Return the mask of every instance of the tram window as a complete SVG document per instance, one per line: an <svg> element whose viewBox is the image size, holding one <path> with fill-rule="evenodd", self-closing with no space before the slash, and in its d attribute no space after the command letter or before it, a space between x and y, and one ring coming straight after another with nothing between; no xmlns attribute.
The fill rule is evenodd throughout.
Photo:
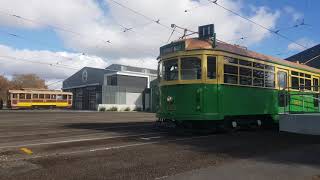
<svg viewBox="0 0 320 180"><path fill-rule="evenodd" d="M26 94L26 99L31 99L31 94Z"/></svg>
<svg viewBox="0 0 320 180"><path fill-rule="evenodd" d="M297 77L291 77L291 83L292 89L299 89L299 78Z"/></svg>
<svg viewBox="0 0 320 180"><path fill-rule="evenodd" d="M72 96L70 95L68 95L68 99L72 99Z"/></svg>
<svg viewBox="0 0 320 180"><path fill-rule="evenodd" d="M224 57L225 64L226 63L238 64L238 59L237 59L230 57Z"/></svg>
<svg viewBox="0 0 320 180"><path fill-rule="evenodd" d="M264 87L264 79L258 78L254 78L253 81L253 86Z"/></svg>
<svg viewBox="0 0 320 180"><path fill-rule="evenodd" d="M240 84L243 85L252 85L252 79L253 78L249 77L240 76Z"/></svg>
<svg viewBox="0 0 320 180"><path fill-rule="evenodd" d="M305 89L309 90L313 89L311 87L311 80L307 79L305 79Z"/></svg>
<svg viewBox="0 0 320 180"><path fill-rule="evenodd" d="M21 93L20 95L19 93L19 99L25 99L25 94Z"/></svg>
<svg viewBox="0 0 320 180"><path fill-rule="evenodd" d="M243 60L239 60L239 64L245 66L250 66L251 67L252 66L252 62Z"/></svg>
<svg viewBox="0 0 320 180"><path fill-rule="evenodd" d="M275 74L272 72L265 72L265 87L273 87L271 88L275 87Z"/></svg>
<svg viewBox="0 0 320 180"><path fill-rule="evenodd" d="M167 60L163 62L163 74L162 72L163 76L163 79L169 81L174 80L178 80L178 60L176 59L170 59L172 60Z"/></svg>
<svg viewBox="0 0 320 180"><path fill-rule="evenodd" d="M45 94L45 99L50 99L50 94Z"/></svg>
<svg viewBox="0 0 320 180"><path fill-rule="evenodd" d="M208 79L216 79L216 57L207 57L207 75Z"/></svg>
<svg viewBox="0 0 320 180"><path fill-rule="evenodd" d="M266 71L267 70L274 71L275 69L275 67L274 66L266 65L265 66Z"/></svg>
<svg viewBox="0 0 320 180"><path fill-rule="evenodd" d="M56 96L57 100L62 100L62 94L61 96L60 94Z"/></svg>
<svg viewBox="0 0 320 180"><path fill-rule="evenodd" d="M237 66L227 65L225 63L224 68L224 73L231 74L239 75L238 74L238 67Z"/></svg>
<svg viewBox="0 0 320 180"><path fill-rule="evenodd" d="M280 89L288 88L287 87L287 73L285 72L279 71L278 74L278 81Z"/></svg>
<svg viewBox="0 0 320 180"><path fill-rule="evenodd" d="M304 73L300 73L300 76L303 77L306 75Z"/></svg>
<svg viewBox="0 0 320 180"><path fill-rule="evenodd" d="M54 94L52 94L51 97L51 99L56 99L56 95Z"/></svg>
<svg viewBox="0 0 320 180"><path fill-rule="evenodd" d="M39 94L39 99L44 99L44 94Z"/></svg>
<svg viewBox="0 0 320 180"><path fill-rule="evenodd" d="M38 99L38 94L33 94L32 97L33 95L33 99Z"/></svg>
<svg viewBox="0 0 320 180"><path fill-rule="evenodd" d="M304 89L305 83L305 79L304 78L300 78L300 88L301 90Z"/></svg>
<svg viewBox="0 0 320 180"><path fill-rule="evenodd" d="M264 64L254 62L253 65L253 67L257 68L264 69Z"/></svg>
<svg viewBox="0 0 320 180"><path fill-rule="evenodd" d="M311 75L309 74L305 74L306 79L307 78L311 78Z"/></svg>
<svg viewBox="0 0 320 180"><path fill-rule="evenodd" d="M63 100L67 100L67 95L63 95Z"/></svg>
<svg viewBox="0 0 320 180"><path fill-rule="evenodd" d="M252 69L241 67L240 66L240 71L239 69L240 75L245 76L250 76L251 78L252 74Z"/></svg>
<svg viewBox="0 0 320 180"><path fill-rule="evenodd" d="M201 79L201 74L202 70L201 65L201 59L196 57L188 57L186 58L181 58L181 79L184 80L190 80Z"/></svg>
<svg viewBox="0 0 320 180"><path fill-rule="evenodd" d="M15 99L17 98L17 94L12 94L12 98Z"/></svg>
<svg viewBox="0 0 320 180"><path fill-rule="evenodd" d="M317 92L319 91L319 86L318 88L319 84L319 79L315 78L313 80L313 86L314 86L313 90Z"/></svg>
<svg viewBox="0 0 320 180"><path fill-rule="evenodd" d="M256 78L262 78L263 80L264 76L264 71L260 70L253 70L253 77Z"/></svg>
<svg viewBox="0 0 320 180"><path fill-rule="evenodd" d="M299 73L295 71L292 71L291 74L294 75L299 76Z"/></svg>
<svg viewBox="0 0 320 180"><path fill-rule="evenodd" d="M224 77L224 81L225 83L234 84L238 84L238 76L236 75L231 75L225 74Z"/></svg>

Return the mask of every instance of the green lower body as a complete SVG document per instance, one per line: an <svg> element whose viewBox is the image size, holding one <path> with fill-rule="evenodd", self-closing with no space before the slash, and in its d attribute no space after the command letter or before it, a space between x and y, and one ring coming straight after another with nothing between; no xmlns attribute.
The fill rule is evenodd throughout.
<svg viewBox="0 0 320 180"><path fill-rule="evenodd" d="M182 85L161 86L160 89L159 108L157 114L157 118L179 121L219 121L230 118L235 117L239 118L243 116L245 120L248 117L264 117L272 119L274 122L278 122L278 114L289 110L298 112L299 111L304 111L308 109L310 112L319 111L314 102L313 98L303 97L305 100L303 106L297 101L301 101L301 97L297 96L295 100L287 100L290 102L285 105L281 105L279 101L283 101L279 97L280 91L274 89L260 88L244 87L220 84L180 84ZM167 97L169 96L173 97L173 102L167 102ZM295 96L291 96L292 99Z"/></svg>

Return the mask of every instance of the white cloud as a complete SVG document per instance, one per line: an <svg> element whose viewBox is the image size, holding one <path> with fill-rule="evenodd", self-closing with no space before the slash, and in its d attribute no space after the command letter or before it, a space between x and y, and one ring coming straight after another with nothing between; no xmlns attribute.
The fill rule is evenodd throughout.
<svg viewBox="0 0 320 180"><path fill-rule="evenodd" d="M316 42L307 38L302 38L296 41L297 42L295 43L290 43L288 46L288 50L291 51L302 51L306 49L303 47L301 47L303 46L310 48L311 47L317 44ZM299 43L297 44L295 44L297 43ZM301 44L299 45L297 45L299 44ZM303 45L301 46L299 46L301 45Z"/></svg>
<svg viewBox="0 0 320 180"><path fill-rule="evenodd" d="M83 52L87 54L93 54L97 56L83 57L76 53L21 50L16 50L10 47L0 46L0 55L4 53L13 56L32 58L46 62L53 63L57 61L56 55L61 55L78 59L71 61L63 61L67 65L81 67L89 65L98 67L106 65L105 59L108 59L107 64L114 63L126 64L145 67L156 68L158 52L161 45L165 44L172 30L155 23L151 23L147 19L113 3L109 0L105 0L100 4L95 0L57 0L53 1L49 0L1 0L0 3L1 10L30 19L46 23L44 24L39 24L21 20L10 16L0 15L0 25L22 29L37 29L46 28L46 25L63 27L74 32L81 34L80 36L73 33L56 30L55 31L64 43L65 47L72 49L76 52ZM163 24L169 27L172 23L196 30L199 25L214 23L219 39L224 40L236 39L245 36L250 38L246 39L244 45L250 45L261 42L270 35L263 29L251 23L231 14L223 9L211 4L204 0L195 1L193 0L137 0L133 1L123 0L115 0L155 20L159 20ZM264 7L253 7L249 13L244 11L247 2L239 1L226 0L219 2L224 6L252 19L268 28L274 28L280 16L279 11L274 11ZM0 70L4 69L6 73L27 72L35 72L45 78L65 78L75 71L62 69L41 65L29 64L17 62L0 66ZM124 33L122 27L118 24L133 29ZM181 34L175 33L172 39L177 39ZM200 8L194 8L200 4L207 4ZM111 40L111 44L105 43L106 40ZM186 13L184 10L191 9Z"/></svg>
<svg viewBox="0 0 320 180"><path fill-rule="evenodd" d="M285 5L284 10L287 14L291 15L293 21L296 22L302 19L303 19L303 15L302 13L298 11L294 8L290 6L286 6Z"/></svg>
<svg viewBox="0 0 320 180"><path fill-rule="evenodd" d="M154 23L150 24L149 20L126 9L108 0L104 0L107 8L103 8L94 0L57 0L53 1L45 0L34 0L30 1L14 0L1 0L0 7L8 12L39 21L54 26L61 26L86 36L77 36L72 33L68 33L63 31L57 31L58 35L63 39L65 46L80 52L86 52L110 58L132 58L151 57L155 58L158 54L158 47L164 44L167 40L170 34L171 30ZM246 43L248 45L259 42L268 36L263 29L244 20L212 4L207 5L193 10L192 8L208 2L205 0L196 1L192 0L138 0L134 1L118 0L117 1L155 20L160 19L160 22L168 26L173 23L195 29L201 24L215 23L219 39L226 40L241 37L237 32L246 32L245 35L250 37ZM279 11L274 12L264 7L255 7L249 18L258 22L269 28L275 27L276 22L279 17ZM20 28L44 28L44 25L27 22L8 16L0 16L0 25L14 26ZM244 4L240 1L235 1L228 0L221 1L222 5L234 10L244 15L243 8ZM124 34L122 29L118 24L130 28L134 27L132 31L128 31ZM104 43L107 40L111 40L111 44ZM184 9L191 9L187 14ZM175 34L175 39L182 34Z"/></svg>

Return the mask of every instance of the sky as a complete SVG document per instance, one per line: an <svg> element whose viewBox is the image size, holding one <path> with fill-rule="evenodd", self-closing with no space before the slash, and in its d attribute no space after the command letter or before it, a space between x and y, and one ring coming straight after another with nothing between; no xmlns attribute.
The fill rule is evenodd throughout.
<svg viewBox="0 0 320 180"><path fill-rule="evenodd" d="M61 88L61 81L86 66L100 68L104 68L111 64L115 63L156 69L160 46L181 37L181 31L175 31L169 41L172 30L170 25L175 24L191 30L197 30L198 26L208 24L214 24L218 39L233 44L244 46L251 50L276 57L285 58L295 54L320 42L320 26L318 22L320 1L316 0L217 0L218 4L256 22L261 25L288 38L289 40L283 38L259 26L241 18L206 0L72 0L28 0L0 0L0 73L10 78L13 74L34 73L45 79L52 89Z"/></svg>

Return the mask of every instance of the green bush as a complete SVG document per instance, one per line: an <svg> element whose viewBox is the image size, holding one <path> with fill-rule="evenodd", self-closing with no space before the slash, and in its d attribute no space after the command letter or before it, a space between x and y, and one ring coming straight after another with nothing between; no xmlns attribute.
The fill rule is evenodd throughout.
<svg viewBox="0 0 320 180"><path fill-rule="evenodd" d="M107 111L118 111L118 108L114 106L114 107L109 108Z"/></svg>
<svg viewBox="0 0 320 180"><path fill-rule="evenodd" d="M102 112L106 111L106 108L104 107L102 107L98 109L100 110L98 111Z"/></svg>
<svg viewBox="0 0 320 180"><path fill-rule="evenodd" d="M125 111L131 111L130 107L128 107L123 110Z"/></svg>

